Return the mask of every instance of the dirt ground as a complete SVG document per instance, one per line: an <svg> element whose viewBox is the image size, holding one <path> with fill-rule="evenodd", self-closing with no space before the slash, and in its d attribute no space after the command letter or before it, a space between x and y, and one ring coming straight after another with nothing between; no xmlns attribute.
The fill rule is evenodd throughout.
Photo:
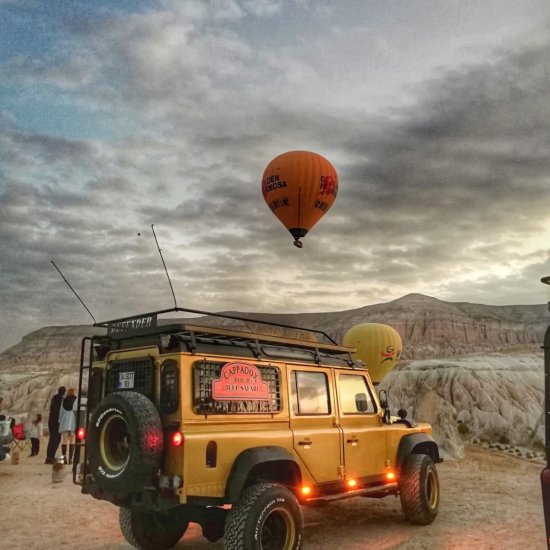
<svg viewBox="0 0 550 550"><path fill-rule="evenodd" d="M485 449L470 446L463 460L446 462L438 466L442 494L439 514L434 523L428 526L411 526L404 521L398 498L390 497L381 500L357 498L337 502L318 508L304 509L305 529L304 547L314 549L430 550L435 549L546 549L539 476L543 465L523 459L496 454ZM127 550L131 548L125 541L119 529L117 507L81 494L78 486L73 485L69 473L62 483L53 484L51 466L44 465L44 449L39 456L30 458L24 452L17 466L6 461L0 462L0 536L3 547L12 550L76 548L80 550ZM202 537L200 526L192 524L176 548L189 549L223 548L223 543L211 544Z"/></svg>

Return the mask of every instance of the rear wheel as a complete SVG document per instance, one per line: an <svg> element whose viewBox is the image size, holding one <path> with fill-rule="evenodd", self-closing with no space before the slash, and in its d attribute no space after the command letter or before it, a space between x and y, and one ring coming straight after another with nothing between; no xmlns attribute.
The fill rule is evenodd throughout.
<svg viewBox="0 0 550 550"><path fill-rule="evenodd" d="M224 547L228 550L296 550L301 547L303 523L301 507L293 493L283 486L273 484L261 483L249 487L243 494L240 501L231 509L227 519L224 535Z"/></svg>
<svg viewBox="0 0 550 550"><path fill-rule="evenodd" d="M159 415L153 403L145 396L136 392L126 391L108 394L95 409L91 417L88 430L88 451L89 461L95 479L102 489L122 496L141 489L144 484L149 484L154 473L158 470L163 447L163 433Z"/></svg>
<svg viewBox="0 0 550 550"><path fill-rule="evenodd" d="M188 526L188 522L181 522L173 515L162 513L138 511L126 508L120 508L119 517L120 528L127 542L139 549L146 550L167 550L174 547L184 534Z"/></svg>
<svg viewBox="0 0 550 550"><path fill-rule="evenodd" d="M411 523L420 524L429 524L434 520L438 513L439 501L439 483L437 471L431 457L421 454L412 454L407 458L400 475L400 498L404 514Z"/></svg>

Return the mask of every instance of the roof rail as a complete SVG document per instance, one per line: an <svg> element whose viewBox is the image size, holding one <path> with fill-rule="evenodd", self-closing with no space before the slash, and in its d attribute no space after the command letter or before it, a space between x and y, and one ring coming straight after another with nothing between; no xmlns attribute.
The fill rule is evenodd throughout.
<svg viewBox="0 0 550 550"><path fill-rule="evenodd" d="M187 308L176 307L168 309L159 310L143 314L115 319L101 322L97 322L92 326L106 328L108 334L124 333L142 329L153 328L158 326L158 316L163 314L181 312L241 321L250 329L250 323L262 325L267 328L255 327L249 332L259 332L268 333L272 336L288 337L290 332L290 338L297 340L306 340L312 342L319 342L319 337L325 338L330 344L338 346L337 342L325 332L321 330L301 327L286 324L270 322L252 317L246 317ZM278 331L272 328L283 329Z"/></svg>

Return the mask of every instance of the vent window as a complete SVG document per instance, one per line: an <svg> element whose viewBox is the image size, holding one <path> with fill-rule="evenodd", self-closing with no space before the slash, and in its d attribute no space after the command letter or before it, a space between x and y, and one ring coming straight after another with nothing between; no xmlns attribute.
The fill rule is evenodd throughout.
<svg viewBox="0 0 550 550"><path fill-rule="evenodd" d="M167 360L162 364L161 373L160 409L164 413L171 413L177 410L179 402L179 372L177 362L173 360Z"/></svg>
<svg viewBox="0 0 550 550"><path fill-rule="evenodd" d="M275 413L281 411L281 392L280 371L277 367L248 364L259 371L261 378L261 384L263 389L267 388L267 392L261 394L261 398L253 396L249 398L245 397L232 397L226 393L223 397L213 395L213 383L220 380L223 367L230 363L207 361L198 361L194 363L193 374L195 411L200 414L226 414ZM235 388L235 393L243 388ZM235 381L238 385L238 376Z"/></svg>
<svg viewBox="0 0 550 550"><path fill-rule="evenodd" d="M155 390L154 379L154 360L150 357L136 359L115 361L107 363L106 372L106 394L112 393L118 391L133 391L141 393L154 401L154 394Z"/></svg>

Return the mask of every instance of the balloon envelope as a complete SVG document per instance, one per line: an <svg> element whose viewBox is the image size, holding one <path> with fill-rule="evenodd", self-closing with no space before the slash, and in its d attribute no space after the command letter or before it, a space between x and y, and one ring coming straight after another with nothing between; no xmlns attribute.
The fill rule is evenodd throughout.
<svg viewBox="0 0 550 550"><path fill-rule="evenodd" d="M331 207L336 197L338 190L338 177L336 171L330 162L322 156L312 152L304 151L291 151L278 156L269 163L264 172L262 180L262 191L264 199L269 207L290 232L295 239L295 244L301 247L299 239L305 236L308 232Z"/></svg>
<svg viewBox="0 0 550 550"><path fill-rule="evenodd" d="M402 351L402 342L399 333L393 328L384 324L370 323L356 325L348 330L344 337L343 345L356 348L357 351L352 355L354 359L358 359L364 362L369 372L371 378L374 384L380 383L385 376L395 367L400 358Z"/></svg>

